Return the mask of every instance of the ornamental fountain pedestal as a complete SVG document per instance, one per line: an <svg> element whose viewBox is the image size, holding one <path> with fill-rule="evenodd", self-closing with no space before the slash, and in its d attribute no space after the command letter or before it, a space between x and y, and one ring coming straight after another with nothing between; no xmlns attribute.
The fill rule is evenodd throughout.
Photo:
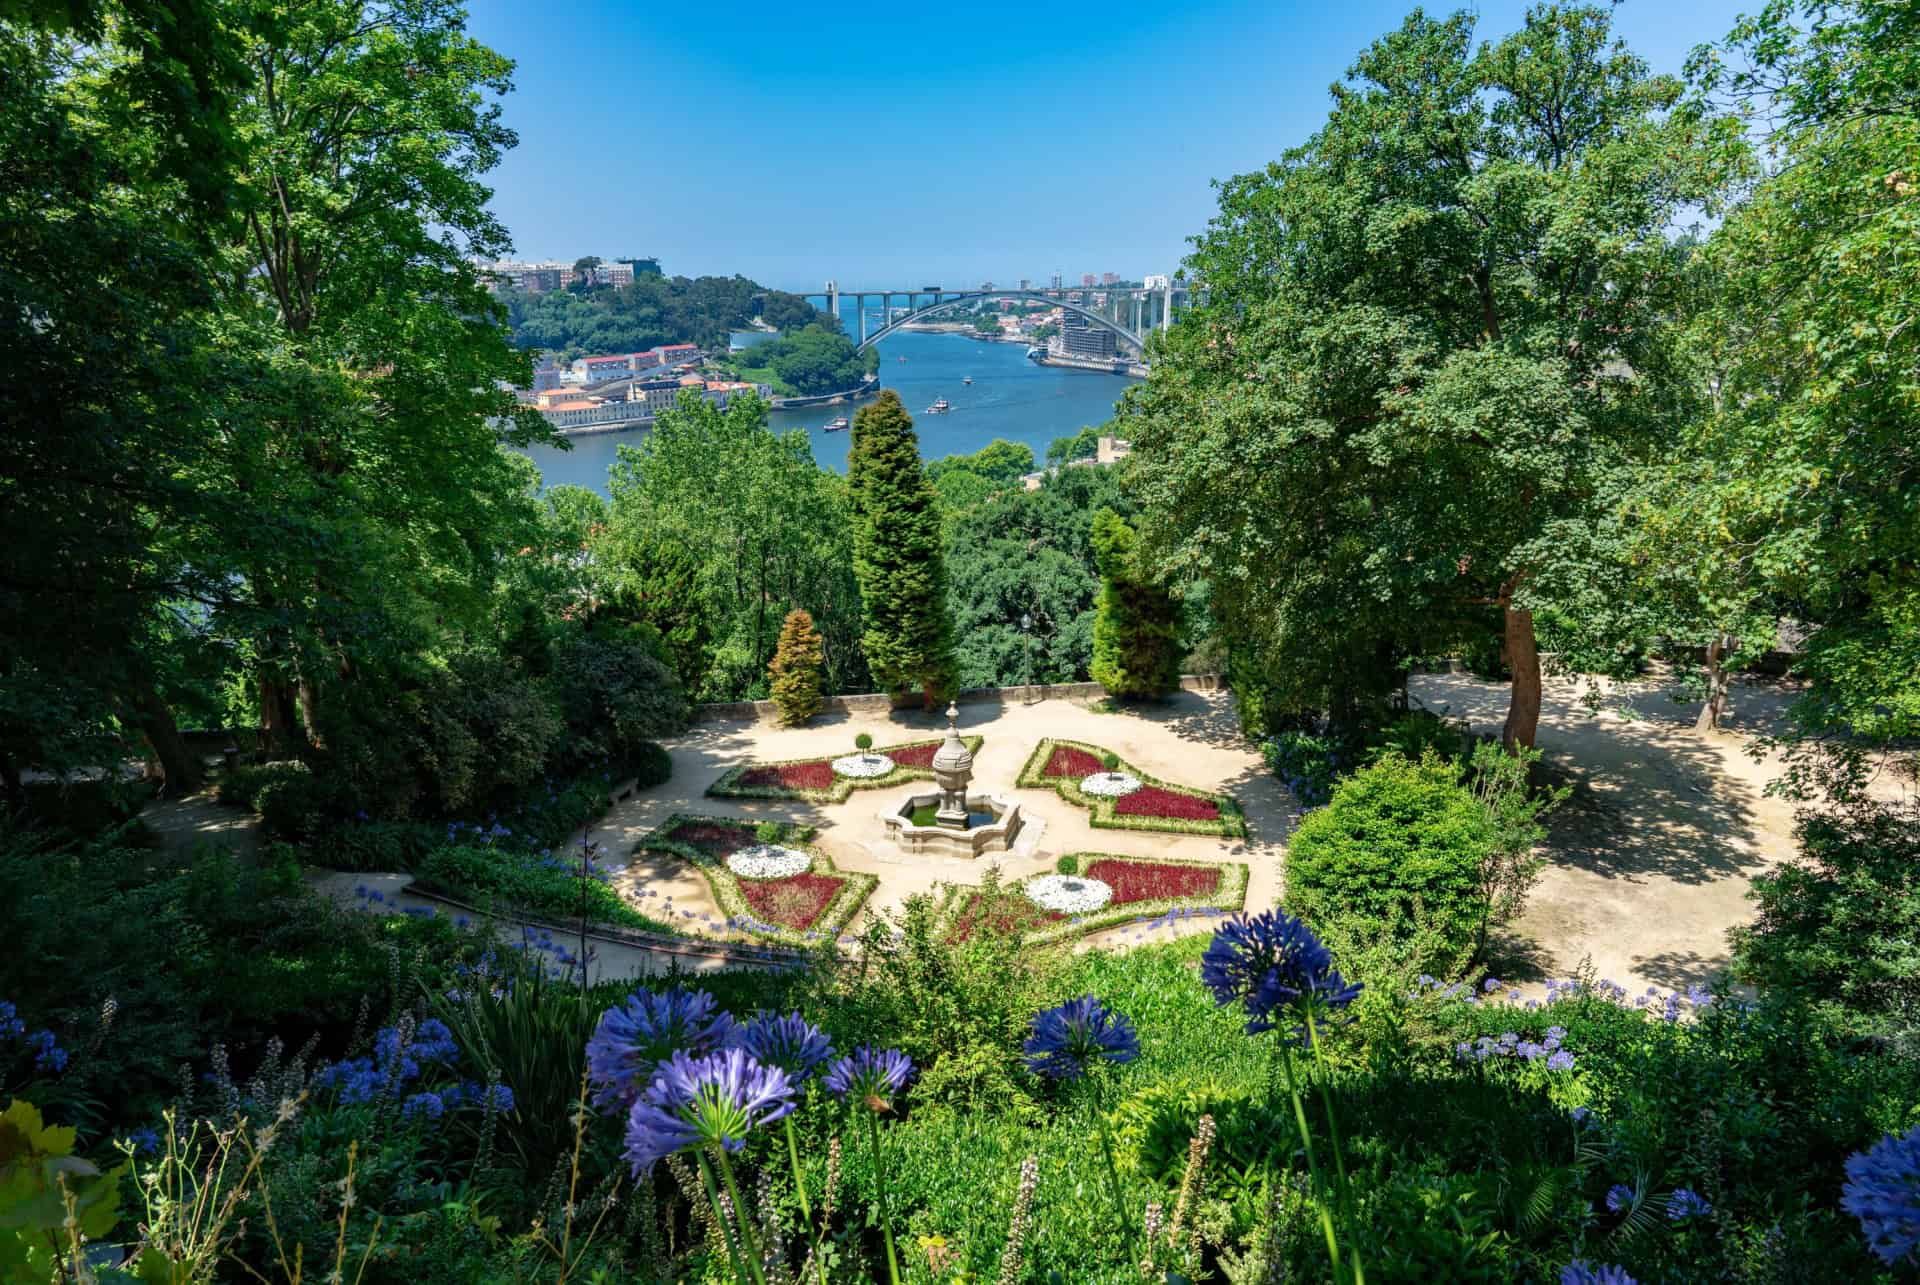
<svg viewBox="0 0 1920 1285"><path fill-rule="evenodd" d="M1022 826L1019 802L988 794L968 794L974 756L957 730L958 707L951 704L946 712L949 722L947 737L930 761L937 793L916 794L880 817L892 842L905 853L975 857L984 853L1010 850Z"/></svg>

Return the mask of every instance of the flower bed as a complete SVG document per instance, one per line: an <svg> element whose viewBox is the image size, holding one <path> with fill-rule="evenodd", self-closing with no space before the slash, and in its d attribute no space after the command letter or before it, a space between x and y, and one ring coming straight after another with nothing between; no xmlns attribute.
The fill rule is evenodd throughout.
<svg viewBox="0 0 1920 1285"><path fill-rule="evenodd" d="M863 778L835 774L831 754L809 759L746 764L727 770L706 792L709 796L723 798L777 799L827 803L844 802L855 789L890 787L908 780L931 779L931 761L944 739L937 739L876 748L872 753L892 759L892 769L882 774ZM969 749L977 752L983 740L979 735L963 738Z"/></svg>
<svg viewBox="0 0 1920 1285"><path fill-rule="evenodd" d="M1222 914L1243 907L1250 869L1244 864L1195 862L1170 859L1147 860L1100 854L1080 854L1077 864L1085 880L1095 880L1111 888L1112 896L1101 909L1077 916L1045 909L1022 894L1027 884L1060 877L1040 874L1008 887L994 913L996 925L1018 931L1026 944L1057 942L1118 925L1149 922L1161 917L1195 913ZM964 941L979 925L985 912L978 887L948 886L942 905L950 939Z"/></svg>
<svg viewBox="0 0 1920 1285"><path fill-rule="evenodd" d="M1102 762L1107 752L1094 745L1046 738L1040 742L1022 770L1017 782L1023 788L1052 788L1066 801L1091 810L1091 824L1096 827L1246 837L1244 817L1232 797L1161 782L1122 760L1111 771L1139 779L1140 788L1115 796L1090 794L1079 786L1082 779L1109 771Z"/></svg>
<svg viewBox="0 0 1920 1285"><path fill-rule="evenodd" d="M721 818L673 815L640 839L635 849L674 854L693 863L707 882L726 919L725 928L760 940L804 946L834 939L855 914L877 884L875 875L837 870L825 853L810 844L813 828L776 822L778 833L769 839L762 836L760 823ZM744 878L728 868L727 857L771 844L806 852L813 861L810 869L782 877L764 879Z"/></svg>

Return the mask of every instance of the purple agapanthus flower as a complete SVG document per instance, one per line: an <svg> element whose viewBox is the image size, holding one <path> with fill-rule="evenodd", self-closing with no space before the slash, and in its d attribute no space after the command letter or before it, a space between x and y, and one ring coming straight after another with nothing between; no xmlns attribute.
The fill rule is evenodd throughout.
<svg viewBox="0 0 1920 1285"><path fill-rule="evenodd" d="M51 1030L40 1030L27 1037L27 1044L35 1050L35 1066L37 1070L58 1072L64 1070L68 1060L68 1052L57 1045L57 1038Z"/></svg>
<svg viewBox="0 0 1920 1285"><path fill-rule="evenodd" d="M1551 1053L1546 1060L1546 1068L1551 1071L1565 1071L1572 1070L1575 1065L1576 1060L1573 1054L1563 1049L1559 1049Z"/></svg>
<svg viewBox="0 0 1920 1285"><path fill-rule="evenodd" d="M143 1126L130 1132L126 1142L133 1147L136 1154L150 1155L158 1152L160 1145L160 1137L152 1127Z"/></svg>
<svg viewBox="0 0 1920 1285"><path fill-rule="evenodd" d="M1846 1178L1840 1206L1858 1220L1872 1252L1890 1265L1914 1255L1920 1247L1920 1124L1901 1136L1886 1135L1870 1149L1851 1155L1845 1163Z"/></svg>
<svg viewBox="0 0 1920 1285"><path fill-rule="evenodd" d="M830 1066L823 1079L824 1086L841 1100L861 1104L878 1114L892 1110L892 1097L902 1089L913 1074L913 1064L905 1054L896 1050L879 1050L864 1044L852 1054L839 1059Z"/></svg>
<svg viewBox="0 0 1920 1285"><path fill-rule="evenodd" d="M589 1076L595 1087L595 1105L629 1107L641 1097L657 1068L677 1052L698 1059L723 1047L735 1026L731 1016L719 1010L712 995L704 991L676 991L663 994L640 990L604 1013L586 1048Z"/></svg>
<svg viewBox="0 0 1920 1285"><path fill-rule="evenodd" d="M1089 994L1038 1014L1033 1021L1032 1033L1023 1046L1029 1070L1038 1075L1062 1081L1079 1079L1102 1061L1118 1065L1137 1059L1141 1053L1138 1038L1130 1020Z"/></svg>
<svg viewBox="0 0 1920 1285"><path fill-rule="evenodd" d="M1692 1218L1709 1216L1712 1212L1712 1205L1698 1193L1689 1188L1675 1189L1670 1195L1667 1204L1667 1214L1670 1220L1680 1221Z"/></svg>
<svg viewBox="0 0 1920 1285"><path fill-rule="evenodd" d="M746 1049L735 1047L694 1059L678 1051L661 1067L629 1113L624 1154L637 1178L666 1156L708 1145L738 1152L753 1129L780 1119L793 1110L793 1087L784 1070L761 1065Z"/></svg>
<svg viewBox="0 0 1920 1285"><path fill-rule="evenodd" d="M1634 1190L1626 1184L1614 1184L1606 1194L1605 1203L1610 1212L1622 1213L1633 1204L1636 1198Z"/></svg>
<svg viewBox="0 0 1920 1285"><path fill-rule="evenodd" d="M1245 1031L1254 1035L1274 1028L1277 1013L1301 1015L1303 1030L1305 1012L1330 1015L1350 1004L1363 988L1346 982L1332 966L1330 953L1302 921L1281 911L1269 910L1252 917L1238 915L1217 929L1201 961L1201 978L1221 1007L1239 1002L1250 1016Z"/></svg>
<svg viewBox="0 0 1920 1285"><path fill-rule="evenodd" d="M1624 1268L1610 1264L1592 1264L1582 1259L1576 1259L1562 1269L1559 1279L1559 1285L1638 1285L1636 1279L1630 1276Z"/></svg>
<svg viewBox="0 0 1920 1285"><path fill-rule="evenodd" d="M749 1021L734 1028L730 1040L733 1045L744 1049L763 1065L782 1069L797 1087L834 1055L830 1038L795 1011L783 1016L764 1011L758 1013Z"/></svg>

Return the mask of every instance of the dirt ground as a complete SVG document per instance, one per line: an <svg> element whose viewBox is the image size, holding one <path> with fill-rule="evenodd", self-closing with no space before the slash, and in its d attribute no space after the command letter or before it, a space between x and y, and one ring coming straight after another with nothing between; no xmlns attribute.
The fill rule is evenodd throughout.
<svg viewBox="0 0 1920 1285"><path fill-rule="evenodd" d="M1777 760L1757 760L1747 751L1754 735L1778 726L1794 690L1778 682L1741 683L1733 691L1731 715L1717 734L1694 731L1698 703L1676 704L1655 676L1624 684L1595 680L1548 680L1537 742L1554 777L1575 788L1567 805L1551 819L1542 879L1510 935L1503 971L1520 980L1567 976L1585 956L1599 974L1635 991L1650 985L1681 989L1707 980L1728 961L1727 930L1752 918L1750 878L1793 855L1791 804L1764 792L1779 771ZM1478 731L1497 732L1505 718L1507 687L1461 675L1416 678L1410 693L1434 711L1469 719ZM1603 701L1596 711L1581 696L1595 681Z"/></svg>

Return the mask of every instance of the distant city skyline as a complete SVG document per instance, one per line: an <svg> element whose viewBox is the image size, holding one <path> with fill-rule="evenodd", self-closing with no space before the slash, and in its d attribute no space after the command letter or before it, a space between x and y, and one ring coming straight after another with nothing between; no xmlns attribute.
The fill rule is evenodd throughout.
<svg viewBox="0 0 1920 1285"><path fill-rule="evenodd" d="M473 0L471 33L519 64L503 116L521 142L487 178L520 260L625 255L655 256L669 275L744 275L777 289L816 291L830 277L846 288L994 283L1173 273L1216 208L1212 182L1261 168L1319 128L1329 107L1326 91L1367 43L1401 23L1412 3L1360 0L1339 6L1221 1L1167 7L1120 0L1093 17L1078 7L994 3L938 9L740 4L726 10L726 23L658 22L637 6L601 2L530 6L502 0ZM1747 0L1711 0L1684 7L1632 0L1616 9L1616 31L1658 71L1678 73L1693 46L1722 37ZM1524 0L1479 4L1479 38L1496 38L1520 25Z"/></svg>

